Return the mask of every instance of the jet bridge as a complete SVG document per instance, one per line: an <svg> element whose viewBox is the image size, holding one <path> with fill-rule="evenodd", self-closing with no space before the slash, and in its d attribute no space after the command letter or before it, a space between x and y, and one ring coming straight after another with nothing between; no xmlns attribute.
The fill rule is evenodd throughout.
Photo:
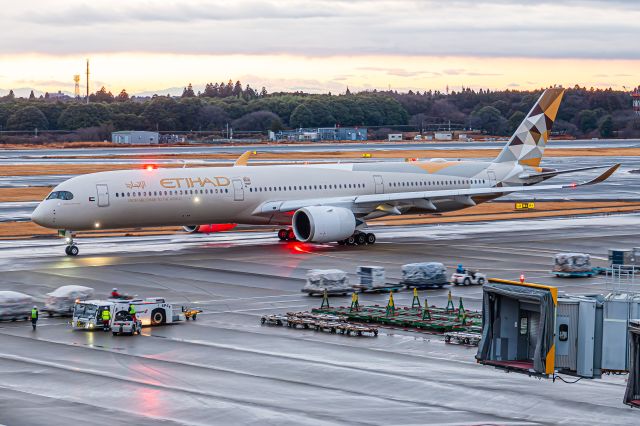
<svg viewBox="0 0 640 426"><path fill-rule="evenodd" d="M629 340L630 348L629 371L629 376L623 402L633 407L640 408L640 319L639 319L629 321Z"/></svg>
<svg viewBox="0 0 640 426"><path fill-rule="evenodd" d="M489 279L490 283L484 285L483 308L483 326L482 337L476 357L479 363L538 376L552 376L559 372L590 378L602 376L603 332L603 307L606 300L601 296L558 296L558 288L550 286L494 279Z"/></svg>
<svg viewBox="0 0 640 426"><path fill-rule="evenodd" d="M529 374L547 376L555 372L555 350L554 332L558 293L555 287L493 279L483 286L483 325L482 336L476 356L478 362L504 369L525 372Z"/></svg>

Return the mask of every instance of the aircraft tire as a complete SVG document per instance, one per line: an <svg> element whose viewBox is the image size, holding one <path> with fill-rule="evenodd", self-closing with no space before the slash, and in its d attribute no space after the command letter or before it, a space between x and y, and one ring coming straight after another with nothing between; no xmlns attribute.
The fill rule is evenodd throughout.
<svg viewBox="0 0 640 426"><path fill-rule="evenodd" d="M371 233L367 233L366 236L366 243L369 244L373 244L376 242L376 238L375 234Z"/></svg>
<svg viewBox="0 0 640 426"><path fill-rule="evenodd" d="M359 245L364 245L367 243L367 239L366 234L362 233L360 233L356 235L356 243Z"/></svg>
<svg viewBox="0 0 640 426"><path fill-rule="evenodd" d="M356 244L356 239L354 235L353 235L349 237L345 240L346 245L350 245L352 246Z"/></svg>
<svg viewBox="0 0 640 426"><path fill-rule="evenodd" d="M288 240L287 239L287 230L285 229L280 229L277 234L279 239L282 241Z"/></svg>
<svg viewBox="0 0 640 426"><path fill-rule="evenodd" d="M66 254L70 256L77 256L79 252L79 250L77 246L75 245L70 245L72 246L67 246L67 248L65 250Z"/></svg>

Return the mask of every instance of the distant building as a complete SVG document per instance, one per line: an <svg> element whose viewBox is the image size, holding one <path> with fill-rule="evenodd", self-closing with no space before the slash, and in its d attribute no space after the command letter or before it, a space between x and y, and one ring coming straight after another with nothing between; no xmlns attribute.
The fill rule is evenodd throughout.
<svg viewBox="0 0 640 426"><path fill-rule="evenodd" d="M292 130L286 130L275 132L269 132L269 139L273 141L311 142L324 141L362 141L367 140L367 128L341 127L332 127L328 128L321 128L313 129L303 128Z"/></svg>
<svg viewBox="0 0 640 426"><path fill-rule="evenodd" d="M112 143L123 144L148 145L154 145L159 143L159 133L155 132L143 131L120 131L112 133Z"/></svg>
<svg viewBox="0 0 640 426"><path fill-rule="evenodd" d="M401 133L395 133L393 134L388 134L388 141L402 141L403 139L403 134Z"/></svg>
<svg viewBox="0 0 640 426"><path fill-rule="evenodd" d="M453 139L453 134L450 132L438 132L434 134L434 136L435 140L440 141L452 141Z"/></svg>
<svg viewBox="0 0 640 426"><path fill-rule="evenodd" d="M48 93L48 95L45 99L60 101L73 99L72 98L72 97L67 95L61 91L56 92L58 93Z"/></svg>

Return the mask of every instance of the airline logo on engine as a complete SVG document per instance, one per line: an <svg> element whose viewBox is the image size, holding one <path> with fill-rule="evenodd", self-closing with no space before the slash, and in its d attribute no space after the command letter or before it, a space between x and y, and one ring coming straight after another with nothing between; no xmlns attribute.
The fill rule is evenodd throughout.
<svg viewBox="0 0 640 426"><path fill-rule="evenodd" d="M230 186L230 181L227 177L217 176L211 178L207 177L201 178L165 178L160 180L160 185L167 189L192 188L204 188L208 186L218 187L223 186Z"/></svg>

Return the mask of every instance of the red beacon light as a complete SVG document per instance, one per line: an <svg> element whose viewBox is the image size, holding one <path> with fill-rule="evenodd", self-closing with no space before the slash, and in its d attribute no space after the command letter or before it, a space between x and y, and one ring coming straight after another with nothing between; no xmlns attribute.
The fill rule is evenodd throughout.
<svg viewBox="0 0 640 426"><path fill-rule="evenodd" d="M144 164L144 169L148 171L156 170L158 167L157 165L153 164L146 164L145 166Z"/></svg>
<svg viewBox="0 0 640 426"><path fill-rule="evenodd" d="M520 276L520 283L524 284L525 280L525 276L526 275L522 274Z"/></svg>

